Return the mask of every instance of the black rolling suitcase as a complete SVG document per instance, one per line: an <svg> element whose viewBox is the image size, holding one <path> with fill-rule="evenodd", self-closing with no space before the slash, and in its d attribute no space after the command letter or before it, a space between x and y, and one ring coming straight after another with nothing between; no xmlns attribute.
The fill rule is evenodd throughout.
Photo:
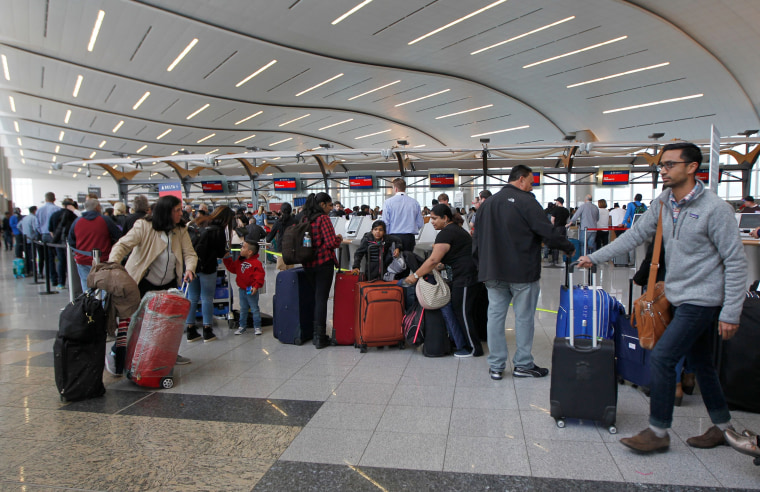
<svg viewBox="0 0 760 492"><path fill-rule="evenodd" d="M423 314L424 318L424 340L422 352L425 357L442 357L451 354L451 345L444 317L440 309L434 310L425 309Z"/></svg>
<svg viewBox="0 0 760 492"><path fill-rule="evenodd" d="M757 355L757 350L760 345L760 293L756 290L750 290L745 299L738 330L735 336L727 340L721 340L718 336L719 357L717 365L721 384L726 401L731 409L738 409L756 413L760 413L760 359Z"/></svg>
<svg viewBox="0 0 760 492"><path fill-rule="evenodd" d="M565 427L565 419L569 418L600 421L606 426L611 433L616 433L617 384L615 370L615 348L614 341L598 337L596 296L593 296L592 311L592 339L574 339L574 316L573 303L569 303L570 337L555 337L553 349L550 394L550 413L559 428ZM592 288L596 287L596 267L592 267ZM573 262L568 266L571 277L575 266ZM572 280L570 286L569 297L573 299Z"/></svg>

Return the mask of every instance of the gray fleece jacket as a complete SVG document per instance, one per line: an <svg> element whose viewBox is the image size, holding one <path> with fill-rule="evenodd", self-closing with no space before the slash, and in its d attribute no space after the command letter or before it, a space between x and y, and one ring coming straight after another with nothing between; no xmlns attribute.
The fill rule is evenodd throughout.
<svg viewBox="0 0 760 492"><path fill-rule="evenodd" d="M672 206L669 199L670 190L665 190L633 227L607 246L590 255L591 261L597 265L633 249L645 241L654 239L660 208L663 208L663 239L666 267L665 292L668 299L675 307L685 303L701 306L722 306L719 320L727 323L738 324L743 305L747 282L747 261L732 208L712 191L704 188L700 183L700 189L695 197L684 205L675 224L672 219Z"/></svg>

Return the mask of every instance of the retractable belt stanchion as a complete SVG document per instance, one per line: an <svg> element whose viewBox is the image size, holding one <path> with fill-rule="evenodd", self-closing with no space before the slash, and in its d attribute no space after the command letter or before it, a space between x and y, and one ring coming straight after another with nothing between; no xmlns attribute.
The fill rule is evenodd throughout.
<svg viewBox="0 0 760 492"><path fill-rule="evenodd" d="M43 241L41 242L45 256L45 282L46 290L43 292L39 292L40 295L45 295L58 294L58 292L51 290L50 272L51 268L55 266L54 260L51 265L51 257L49 248L47 243L43 238Z"/></svg>
<svg viewBox="0 0 760 492"><path fill-rule="evenodd" d="M29 247L31 251L32 264L33 272L33 284L37 284L41 282L39 282L38 268L36 256L36 243L33 239L29 239Z"/></svg>
<svg viewBox="0 0 760 492"><path fill-rule="evenodd" d="M66 245L67 274L68 289L70 302L73 302L76 297L76 285L74 279L74 274L76 270L75 265L74 258L71 246L67 242ZM77 277L78 280L78 274Z"/></svg>

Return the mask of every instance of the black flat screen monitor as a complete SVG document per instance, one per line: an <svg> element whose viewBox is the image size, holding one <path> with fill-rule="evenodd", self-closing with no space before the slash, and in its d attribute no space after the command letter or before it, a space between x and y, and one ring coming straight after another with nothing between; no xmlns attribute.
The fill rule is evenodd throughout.
<svg viewBox="0 0 760 492"><path fill-rule="evenodd" d="M739 222L739 228L744 232L750 232L750 230L760 227L760 214L754 213L741 214Z"/></svg>
<svg viewBox="0 0 760 492"><path fill-rule="evenodd" d="M357 233L362 221L363 216L352 216L346 229L346 236L355 236Z"/></svg>

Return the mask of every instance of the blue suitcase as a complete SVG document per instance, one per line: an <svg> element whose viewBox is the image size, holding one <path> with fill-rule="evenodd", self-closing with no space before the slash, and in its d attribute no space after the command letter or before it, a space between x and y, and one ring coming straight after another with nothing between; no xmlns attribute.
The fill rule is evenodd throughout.
<svg viewBox="0 0 760 492"><path fill-rule="evenodd" d="M633 326L630 316L621 311L617 317L615 326L616 368L619 380L627 381L648 391L651 379L651 372L649 362L651 351L643 349L640 345L637 330ZM629 313L631 312L633 283L631 279L629 289Z"/></svg>
<svg viewBox="0 0 760 492"><path fill-rule="evenodd" d="M306 279L303 268L297 268L279 272L276 278L275 293L273 299L273 334L281 343L300 345L313 338L314 294L314 290Z"/></svg>
<svg viewBox="0 0 760 492"><path fill-rule="evenodd" d="M591 330L592 300L594 290L587 285L583 286L579 285L573 288L575 318L574 329L574 337L590 339L592 334ZM597 324L599 336L609 340L613 339L614 333L614 325L617 321L618 313L623 307L617 300L601 289L596 289L597 317ZM560 293L560 305L558 311L556 325L556 337L563 338L569 338L569 279L568 270L566 266L566 274L565 285L561 286Z"/></svg>

